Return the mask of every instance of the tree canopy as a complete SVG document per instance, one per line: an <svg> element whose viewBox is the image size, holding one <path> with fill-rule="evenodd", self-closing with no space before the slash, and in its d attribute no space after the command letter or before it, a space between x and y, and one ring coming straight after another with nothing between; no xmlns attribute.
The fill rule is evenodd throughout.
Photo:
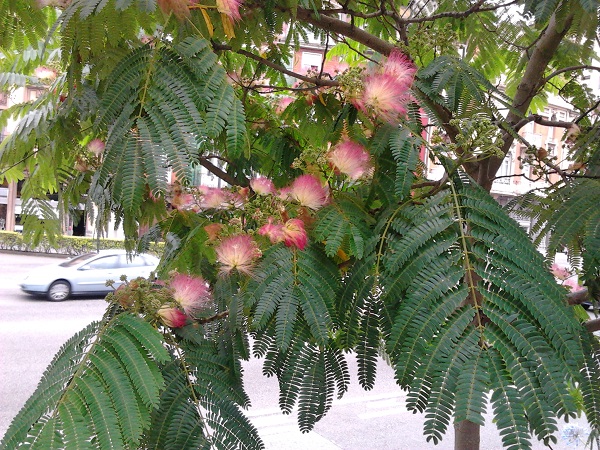
<svg viewBox="0 0 600 450"><path fill-rule="evenodd" d="M279 380L281 410L298 410L299 429L309 431L353 381L372 389L380 355L394 368L398 386L408 391L408 409L426 414L424 441L439 443L452 422L457 424L456 449L478 448L478 427L484 425L483 413L491 407L506 449L528 449L533 439L556 442L557 419L585 413L596 441L600 427L600 346L592 333L598 325L578 313L581 299L557 284L549 269L555 253L565 247L585 286L584 297L597 299L600 275L600 184L597 111L600 100L584 81L583 72L600 70L594 64L599 4L593 0L420 1L212 0L21 0L0 2L0 82L5 90L41 84L45 92L33 101L8 108L0 117L1 126L18 119L16 129L0 144L2 180L24 180L23 196L28 214L25 233L34 240L60 232L59 217L48 205L48 195L58 194L60 214L69 214L74 205L86 203L102 227L112 215L124 228L130 249L143 250L155 239L165 243L158 280L130 280L112 295L105 317L73 337L56 356L36 391L6 434L1 447L64 448L262 448L262 441L242 411L247 406L240 361L254 356L264 358L264 373ZM545 185L502 208L489 194L498 169L516 142L527 149L522 160ZM564 128L569 168L526 140L518 131L530 123ZM310 39L343 64L331 72L320 65L308 71L294 70L294 53ZM574 113L572 121L539 115L550 96L560 97ZM226 188L193 186L193 170L200 165L227 184ZM422 156L444 169L441 179L427 179ZM526 216L536 221L530 237L510 215ZM346 358L351 351L358 361L358 380L350 380ZM547 255L537 252L536 244L549 236Z"/></svg>

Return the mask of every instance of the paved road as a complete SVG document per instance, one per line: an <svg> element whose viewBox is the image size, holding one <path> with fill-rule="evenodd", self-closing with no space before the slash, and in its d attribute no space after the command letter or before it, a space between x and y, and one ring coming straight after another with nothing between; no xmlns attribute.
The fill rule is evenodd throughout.
<svg viewBox="0 0 600 450"><path fill-rule="evenodd" d="M262 365L261 360L253 360L245 364L246 384L253 405L248 414L259 430L269 450L388 450L453 449L453 434L451 429L441 445L427 444L422 435L423 416L407 412L404 407L405 395L394 383L392 371L382 363L375 389L369 392L361 391L356 382L355 365L351 364L353 375L350 391L340 400L335 402L331 411L315 428L312 433L303 434L298 431L294 416L282 416L277 406L278 393L276 380L263 377L261 373ZM33 298L19 291L18 284L21 277L31 268L57 261L54 257L0 253L0 437L4 434L11 420L34 390L43 371L63 342L90 322L101 318L106 304L102 299L80 299L57 303ZM482 430L482 450L501 450L501 440L489 416L485 422L489 425ZM559 438L559 444L552 447L557 450L573 448ZM534 450L547 448L536 442Z"/></svg>

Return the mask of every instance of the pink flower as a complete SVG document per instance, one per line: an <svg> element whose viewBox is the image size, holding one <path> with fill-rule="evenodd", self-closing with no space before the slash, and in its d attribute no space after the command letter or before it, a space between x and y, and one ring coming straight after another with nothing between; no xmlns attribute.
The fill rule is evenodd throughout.
<svg viewBox="0 0 600 450"><path fill-rule="evenodd" d="M206 281L200 277L195 277L183 274L176 274L169 283L173 291L173 297L183 309L186 315L193 317L199 311L212 302L212 299Z"/></svg>
<svg viewBox="0 0 600 450"><path fill-rule="evenodd" d="M200 207L204 209L218 209L223 208L228 200L228 193L222 189L218 188L214 188L206 186L200 186L199 191L203 194L200 203Z"/></svg>
<svg viewBox="0 0 600 450"><path fill-rule="evenodd" d="M298 177L292 184L289 196L291 199L296 201L301 205L309 208L315 210L320 208L326 204L328 199L328 191L321 183L319 179L312 175L306 174Z"/></svg>
<svg viewBox="0 0 600 450"><path fill-rule="evenodd" d="M232 20L237 21L241 20L241 16L239 10L240 7L244 0L216 0L217 10L222 14L224 14L232 19Z"/></svg>
<svg viewBox="0 0 600 450"><path fill-rule="evenodd" d="M249 235L237 235L226 239L216 248L217 259L221 264L221 273L227 274L234 269L241 273L250 275L253 264L256 258L260 257L261 253L256 244Z"/></svg>
<svg viewBox="0 0 600 450"><path fill-rule="evenodd" d="M390 123L397 122L399 116L406 114L406 105L410 99L410 90L416 72L416 68L405 55L398 51L393 51L383 65L382 69L375 73L371 73L364 81L364 89L361 97L354 100L355 106L367 113L371 113Z"/></svg>
<svg viewBox="0 0 600 450"><path fill-rule="evenodd" d="M572 277L567 279L561 284L566 287L572 292L576 292L584 289L584 286L579 285L578 281L574 278Z"/></svg>
<svg viewBox="0 0 600 450"><path fill-rule="evenodd" d="M279 100L276 107L276 113L281 114L295 99L292 97L287 96L280 99Z"/></svg>
<svg viewBox="0 0 600 450"><path fill-rule="evenodd" d="M551 268L551 272L555 277L556 278L560 280L565 280L571 276L570 272L567 268L559 266L556 264L552 264Z"/></svg>
<svg viewBox="0 0 600 450"><path fill-rule="evenodd" d="M371 169L370 160L370 156L363 146L347 139L344 139L328 154L327 158L335 169L339 172L348 175L350 178L355 180L360 178Z"/></svg>
<svg viewBox="0 0 600 450"><path fill-rule="evenodd" d="M357 102L357 106L364 111L373 114L390 123L396 122L399 116L407 114L406 105L410 99L409 94L404 83L398 82L394 76L387 74L376 74L367 77L362 97Z"/></svg>
<svg viewBox="0 0 600 450"><path fill-rule="evenodd" d="M44 66L38 66L34 71L34 75L38 78L42 80L53 80L57 77L57 73L54 69Z"/></svg>
<svg viewBox="0 0 600 450"><path fill-rule="evenodd" d="M290 199L291 192L292 188L290 186L286 187L280 188L277 194L278 198L285 201Z"/></svg>
<svg viewBox="0 0 600 450"><path fill-rule="evenodd" d="M400 85L403 85L405 90L408 90L412 84L416 72L416 68L403 53L395 49L388 58L383 67L383 73L389 75L393 76Z"/></svg>
<svg viewBox="0 0 600 450"><path fill-rule="evenodd" d="M287 221L283 227L284 244L289 247L297 247L300 251L304 249L307 243L308 238L304 226L304 222L299 219L291 219Z"/></svg>
<svg viewBox="0 0 600 450"><path fill-rule="evenodd" d="M250 186L255 193L259 195L267 195L275 193L275 187L273 183L270 179L261 177L250 180Z"/></svg>
<svg viewBox="0 0 600 450"><path fill-rule="evenodd" d="M242 208L246 200L247 195L244 191L238 192L232 192L226 191L226 201L225 206L232 208Z"/></svg>
<svg viewBox="0 0 600 450"><path fill-rule="evenodd" d="M274 243L282 242L285 238L284 233L284 226L280 224L272 224L273 219L269 217L268 223L262 226L258 231L259 234L265 236L269 237L270 241Z"/></svg>
<svg viewBox="0 0 600 450"><path fill-rule="evenodd" d="M94 139L88 143L87 147L94 155L98 157L99 156L103 153L105 148L105 144L102 140L97 138L98 139Z"/></svg>
<svg viewBox="0 0 600 450"><path fill-rule="evenodd" d="M186 324L187 318L183 312L177 308L170 307L164 304L157 312L161 319L164 324L169 327L174 328L181 328Z"/></svg>
<svg viewBox="0 0 600 450"><path fill-rule="evenodd" d="M180 193L175 195L171 201L171 205L178 210L186 210L192 208L195 204L195 199L192 194L184 193Z"/></svg>

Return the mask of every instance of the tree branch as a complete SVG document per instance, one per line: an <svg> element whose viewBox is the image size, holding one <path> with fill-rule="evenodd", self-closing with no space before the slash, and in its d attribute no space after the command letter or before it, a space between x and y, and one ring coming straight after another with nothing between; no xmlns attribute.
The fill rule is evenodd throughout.
<svg viewBox="0 0 600 450"><path fill-rule="evenodd" d="M411 19L409 18L399 19L405 23L417 23L430 22L445 18L458 18L456 19L466 18L471 15L476 13L493 11L511 6L512 5L519 3L519 0L513 0L504 4L489 6L482 6L485 2L485 0L480 0L468 9L463 11L449 12L440 13L429 16Z"/></svg>
<svg viewBox="0 0 600 450"><path fill-rule="evenodd" d="M206 168L210 172L227 183L233 186L248 186L249 184L248 180L239 181L217 166L212 163L209 159L205 157L201 157L199 160L200 165Z"/></svg>
<svg viewBox="0 0 600 450"><path fill-rule="evenodd" d="M517 132L524 126L532 121L541 125L550 127L569 128L573 125L573 122L550 120L545 119L544 117L538 114L532 114L526 117L525 117L515 124L512 127L515 132Z"/></svg>
<svg viewBox="0 0 600 450"><path fill-rule="evenodd" d="M259 62L280 72L311 84L322 87L330 87L339 86L338 81L323 79L325 78L310 77L299 74L260 56L248 51L242 49L234 50L231 46L221 43L213 42L213 49L219 51L234 51L239 54L256 61Z"/></svg>
<svg viewBox="0 0 600 450"><path fill-rule="evenodd" d="M298 19L308 23L324 30L350 38L387 57L395 47L395 45L385 40L379 38L351 23L322 14L316 15L314 10L301 8L299 7L296 14Z"/></svg>
<svg viewBox="0 0 600 450"><path fill-rule="evenodd" d="M573 66L567 67L557 70L553 72L542 80L542 84L548 83L550 79L563 73L568 72L586 69L591 70L600 71L600 67L596 66L586 65L579 65L577 66Z"/></svg>

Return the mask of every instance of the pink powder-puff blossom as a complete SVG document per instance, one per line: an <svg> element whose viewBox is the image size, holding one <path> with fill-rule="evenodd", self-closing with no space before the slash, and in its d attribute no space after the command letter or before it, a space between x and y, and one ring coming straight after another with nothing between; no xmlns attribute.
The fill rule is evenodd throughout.
<svg viewBox="0 0 600 450"><path fill-rule="evenodd" d="M97 157L101 155L104 151L105 147L105 143L100 139L97 138L90 141L87 146L90 151Z"/></svg>
<svg viewBox="0 0 600 450"><path fill-rule="evenodd" d="M264 177L261 177L250 180L250 186L255 193L259 195L267 195L275 193L275 187L273 183L270 179Z"/></svg>
<svg viewBox="0 0 600 450"><path fill-rule="evenodd" d="M407 111L406 106L411 99L410 90L416 72L416 68L405 55L398 51L394 51L387 59L380 70L367 76L364 81L364 89L361 96L353 100L357 108L374 115L388 122L393 123L398 121L399 116L405 115Z"/></svg>
<svg viewBox="0 0 600 450"><path fill-rule="evenodd" d="M250 274L255 260L261 255L260 251L255 243L249 235L238 235L225 239L216 249L217 258L221 265L221 274L229 274L235 268L239 273Z"/></svg>
<svg viewBox="0 0 600 450"><path fill-rule="evenodd" d="M200 202L200 207L203 209L218 209L223 208L228 200L228 193L222 189L218 188L214 188L205 186L200 186L199 189L200 193L202 194Z"/></svg>
<svg viewBox="0 0 600 450"><path fill-rule="evenodd" d="M290 199L292 187L291 186L287 186L282 188L278 190L277 195L278 198L284 201L286 201Z"/></svg>
<svg viewBox="0 0 600 450"><path fill-rule="evenodd" d="M393 76L396 80L405 90L409 89L413 82L416 71L416 68L412 62L402 53L400 51L394 50L388 58L383 67L383 73L389 75Z"/></svg>
<svg viewBox="0 0 600 450"><path fill-rule="evenodd" d="M308 240L303 221L299 219L289 219L283 227L284 244L289 247L295 247L300 250L304 250Z"/></svg>
<svg viewBox="0 0 600 450"><path fill-rule="evenodd" d="M34 71L34 75L38 78L42 80L47 80L51 81L57 78L57 71L54 69L44 66L38 66Z"/></svg>
<svg viewBox="0 0 600 450"><path fill-rule="evenodd" d="M258 234L266 236L270 239L271 243L275 243L282 242L285 238L284 234L283 225L281 224L274 224L272 218L268 218L268 223L264 225L258 230Z"/></svg>
<svg viewBox="0 0 600 450"><path fill-rule="evenodd" d="M231 18L232 20L237 21L241 20L241 16L239 11L240 7L243 2L242 0L216 0L217 9L220 13L225 15Z"/></svg>
<svg viewBox="0 0 600 450"><path fill-rule="evenodd" d="M185 325L187 320L187 316L180 309L164 305L157 312L161 319L164 324L169 327L174 328L180 328Z"/></svg>
<svg viewBox="0 0 600 450"><path fill-rule="evenodd" d="M197 312L205 308L213 301L206 281L200 277L195 277L184 274L176 274L170 282L170 286L173 292L173 298L182 308L187 316L194 317Z"/></svg>
<svg viewBox="0 0 600 450"><path fill-rule="evenodd" d="M567 279L561 284L569 289L572 292L577 292L582 290L586 288L585 287L580 285L577 280L576 277L572 277Z"/></svg>
<svg viewBox="0 0 600 450"><path fill-rule="evenodd" d="M242 208L246 201L247 195L244 191L238 192L232 192L226 191L226 201L225 206L232 208Z"/></svg>
<svg viewBox="0 0 600 450"><path fill-rule="evenodd" d="M337 172L342 173L354 180L357 180L370 171L371 167L370 160L370 156L363 146L355 142L345 139L336 146L327 156L328 160Z"/></svg>
<svg viewBox="0 0 600 450"><path fill-rule="evenodd" d="M371 113L385 121L391 123L397 122L399 116L405 115L407 111L406 106L410 98L407 90L403 83L399 83L393 75L385 74L375 74L365 78L363 95L357 102L357 107L367 113Z"/></svg>
<svg viewBox="0 0 600 450"><path fill-rule="evenodd" d="M560 280L565 280L571 276L570 272L566 267L562 267L556 264L552 264L551 268L551 272L555 277L556 278Z"/></svg>
<svg viewBox="0 0 600 450"><path fill-rule="evenodd" d="M192 194L186 193L178 193L171 199L171 205L178 210L186 210L193 209L196 203L195 198Z"/></svg>
<svg viewBox="0 0 600 450"><path fill-rule="evenodd" d="M299 176L292 184L289 196L291 199L296 201L301 205L311 209L316 210L320 208L326 204L328 200L328 191L321 183L319 179L312 175L307 174Z"/></svg>

